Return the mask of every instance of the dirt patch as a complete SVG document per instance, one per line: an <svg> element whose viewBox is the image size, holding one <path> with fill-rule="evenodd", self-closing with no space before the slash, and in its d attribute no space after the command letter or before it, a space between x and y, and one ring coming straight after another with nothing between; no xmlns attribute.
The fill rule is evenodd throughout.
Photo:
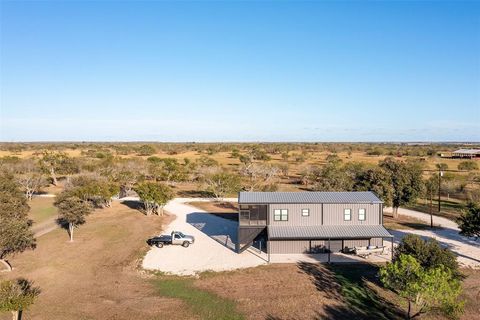
<svg viewBox="0 0 480 320"><path fill-rule="evenodd" d="M173 313L176 319L190 319L194 317L185 310L182 301L158 296L146 274L142 276L137 270L137 266L147 247L145 240L153 234L158 233L164 219L156 216L148 217L115 201L111 208L99 210L87 218L87 224L76 230L74 242L69 244L67 233L60 228L38 239L38 245L36 250L23 253L11 260L15 270L11 273L4 273L0 277L25 277L34 281L42 290L40 297L30 310L25 313L24 319L170 319ZM0 319L10 319L10 314L1 314Z"/></svg>

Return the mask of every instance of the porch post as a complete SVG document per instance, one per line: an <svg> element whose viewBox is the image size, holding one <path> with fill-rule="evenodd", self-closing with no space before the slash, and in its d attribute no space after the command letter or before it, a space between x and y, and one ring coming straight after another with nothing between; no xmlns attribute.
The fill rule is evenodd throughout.
<svg viewBox="0 0 480 320"><path fill-rule="evenodd" d="M267 263L270 263L270 243L268 242L271 242L267 239L266 243L267 257L267 261L268 259Z"/></svg>
<svg viewBox="0 0 480 320"><path fill-rule="evenodd" d="M330 256L330 237L328 240L328 263L330 264L331 257Z"/></svg>

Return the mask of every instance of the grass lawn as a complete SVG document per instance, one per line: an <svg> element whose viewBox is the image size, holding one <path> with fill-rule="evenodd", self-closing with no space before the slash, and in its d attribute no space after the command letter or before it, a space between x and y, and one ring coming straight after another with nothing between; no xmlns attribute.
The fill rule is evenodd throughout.
<svg viewBox="0 0 480 320"><path fill-rule="evenodd" d="M200 317L201 319L210 320L222 319L237 320L245 319L244 316L236 311L235 303L232 301L207 291L196 288L193 284L195 279L191 278L182 278L178 277L172 278L167 278L161 277L153 281L154 285L158 290L159 294L166 297L175 298L184 301L192 313Z"/></svg>
<svg viewBox="0 0 480 320"><path fill-rule="evenodd" d="M462 211L465 207L465 203L461 200L451 199L442 198L440 202L441 206L441 210L442 211L438 212L438 200L433 200L433 214L435 215L444 217L452 220L456 220L460 216ZM425 203L425 199L419 199L416 203L412 205L406 206L406 208L426 213L430 213L430 205Z"/></svg>
<svg viewBox="0 0 480 320"><path fill-rule="evenodd" d="M38 224L57 216L57 209L53 205L55 198L47 197L35 197L29 202L30 210L29 214L31 218L35 224Z"/></svg>

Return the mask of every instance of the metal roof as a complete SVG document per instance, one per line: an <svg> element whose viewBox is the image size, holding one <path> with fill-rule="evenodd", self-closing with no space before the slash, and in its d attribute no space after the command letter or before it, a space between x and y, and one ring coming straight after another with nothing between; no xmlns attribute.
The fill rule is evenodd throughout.
<svg viewBox="0 0 480 320"><path fill-rule="evenodd" d="M270 204L277 203L281 204L296 203L304 204L311 203L383 203L373 192L367 191L365 192L240 192L238 200L239 204Z"/></svg>
<svg viewBox="0 0 480 320"><path fill-rule="evenodd" d="M392 238L393 236L381 225L316 225L314 226L268 226L268 230L269 238L274 239L363 239L379 237L387 237Z"/></svg>
<svg viewBox="0 0 480 320"><path fill-rule="evenodd" d="M453 153L470 154L478 154L480 153L480 149L460 149L453 152Z"/></svg>

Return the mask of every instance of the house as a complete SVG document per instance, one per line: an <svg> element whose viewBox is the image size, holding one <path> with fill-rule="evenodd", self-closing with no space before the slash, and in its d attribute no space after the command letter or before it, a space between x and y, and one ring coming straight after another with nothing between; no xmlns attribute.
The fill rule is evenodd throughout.
<svg viewBox="0 0 480 320"><path fill-rule="evenodd" d="M239 223L237 245L236 249L239 253L251 246L253 242L262 239L265 244L264 248L268 254L313 253L336 252L349 248L373 245L382 247L384 238L391 238L393 246L393 236L383 227L383 202L372 192L240 192L238 200L239 206Z"/></svg>
<svg viewBox="0 0 480 320"><path fill-rule="evenodd" d="M472 159L473 158L480 157L480 149L460 149L453 152L452 153L452 157L455 158L468 158Z"/></svg>

